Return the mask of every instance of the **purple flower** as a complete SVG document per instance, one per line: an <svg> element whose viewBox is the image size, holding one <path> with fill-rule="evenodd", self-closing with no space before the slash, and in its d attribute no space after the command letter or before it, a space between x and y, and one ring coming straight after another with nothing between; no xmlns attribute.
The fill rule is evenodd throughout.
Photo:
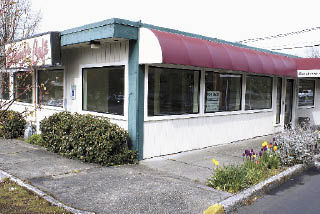
<svg viewBox="0 0 320 214"><path fill-rule="evenodd" d="M273 137L273 142L275 142L275 137Z"/></svg>
<svg viewBox="0 0 320 214"><path fill-rule="evenodd" d="M244 153L242 154L243 158L246 154Z"/></svg>
<svg viewBox="0 0 320 214"><path fill-rule="evenodd" d="M253 149L251 149L252 154L253 153Z"/></svg>
<svg viewBox="0 0 320 214"><path fill-rule="evenodd" d="M264 147L264 151L267 151L267 147Z"/></svg>
<svg viewBox="0 0 320 214"><path fill-rule="evenodd" d="M262 151L260 151L259 154L260 158L262 155Z"/></svg>
<svg viewBox="0 0 320 214"><path fill-rule="evenodd" d="M251 152L249 150L245 150L245 154L247 155Z"/></svg>

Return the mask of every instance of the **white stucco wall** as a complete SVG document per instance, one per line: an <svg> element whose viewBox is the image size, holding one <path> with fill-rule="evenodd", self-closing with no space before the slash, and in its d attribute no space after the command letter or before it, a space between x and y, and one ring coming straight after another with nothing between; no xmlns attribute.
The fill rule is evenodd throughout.
<svg viewBox="0 0 320 214"><path fill-rule="evenodd" d="M270 134L274 132L274 119L272 111L259 111L261 112L251 113L233 114L218 116L201 116L192 118L168 120L152 121L146 121L144 127L144 158L168 154L195 149L203 148L209 146L228 143L239 140Z"/></svg>

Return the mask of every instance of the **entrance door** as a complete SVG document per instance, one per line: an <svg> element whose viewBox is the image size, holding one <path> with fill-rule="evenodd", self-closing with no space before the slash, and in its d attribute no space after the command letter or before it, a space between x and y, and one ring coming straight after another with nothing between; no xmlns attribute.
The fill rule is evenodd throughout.
<svg viewBox="0 0 320 214"><path fill-rule="evenodd" d="M290 79L289 78L286 82L286 90L285 107L285 114L284 123L285 127L291 128L292 116L292 112L293 100L293 96L294 80Z"/></svg>

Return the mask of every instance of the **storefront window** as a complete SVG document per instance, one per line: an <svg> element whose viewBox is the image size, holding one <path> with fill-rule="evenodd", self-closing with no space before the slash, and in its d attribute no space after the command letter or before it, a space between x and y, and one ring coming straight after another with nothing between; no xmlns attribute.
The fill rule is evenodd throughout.
<svg viewBox="0 0 320 214"><path fill-rule="evenodd" d="M245 105L245 110L264 109L270 109L272 106L272 77L257 76L253 76L249 75L246 78L246 84Z"/></svg>
<svg viewBox="0 0 320 214"><path fill-rule="evenodd" d="M233 74L229 74L215 73L211 71L207 71L205 77L205 88L206 86L205 99L206 104L205 107L205 113L211 112L226 111L234 111L241 110L241 95L242 81L241 75Z"/></svg>
<svg viewBox="0 0 320 214"><path fill-rule="evenodd" d="M301 106L313 106L314 104L314 99L315 85L315 81L313 80L305 80L301 79L300 81L299 79L299 89L298 96L299 100L298 105Z"/></svg>
<svg viewBox="0 0 320 214"><path fill-rule="evenodd" d="M124 115L124 66L119 66L115 67L89 68L83 69L83 110L105 113L120 115Z"/></svg>
<svg viewBox="0 0 320 214"><path fill-rule="evenodd" d="M32 96L33 92L32 88L33 88L32 76L32 72L26 71L20 71L22 72L18 72L14 73L14 99L19 102L30 103L32 103Z"/></svg>
<svg viewBox="0 0 320 214"><path fill-rule="evenodd" d="M63 91L64 77L63 70L50 70L46 71L38 71L38 83L39 91L38 98L39 103L43 105L52 106L63 107Z"/></svg>
<svg viewBox="0 0 320 214"><path fill-rule="evenodd" d="M10 74L6 72L1 72L0 75L0 82L1 80L0 89L0 99L3 99L8 100L9 98L9 93L10 89L9 80Z"/></svg>
<svg viewBox="0 0 320 214"><path fill-rule="evenodd" d="M174 115L189 114L199 113L199 93L200 71L187 70L166 68L149 67L148 80L148 115L151 116Z"/></svg>

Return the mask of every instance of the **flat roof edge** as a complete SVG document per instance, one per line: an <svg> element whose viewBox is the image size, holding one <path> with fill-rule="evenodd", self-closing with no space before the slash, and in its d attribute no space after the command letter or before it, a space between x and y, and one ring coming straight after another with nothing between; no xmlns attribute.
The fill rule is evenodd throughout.
<svg viewBox="0 0 320 214"><path fill-rule="evenodd" d="M106 25L117 24L130 26L135 27L140 27L140 22L136 22L123 19L116 18L113 18L109 19L93 23L77 27L62 31L61 33L62 37L64 35L75 33L82 31L88 30L90 29L102 27Z"/></svg>
<svg viewBox="0 0 320 214"><path fill-rule="evenodd" d="M26 40L38 37L49 34L60 34L60 32L58 31L50 31L46 32L35 34L31 36L25 37L11 41L5 44L6 45L18 42L25 40Z"/></svg>

